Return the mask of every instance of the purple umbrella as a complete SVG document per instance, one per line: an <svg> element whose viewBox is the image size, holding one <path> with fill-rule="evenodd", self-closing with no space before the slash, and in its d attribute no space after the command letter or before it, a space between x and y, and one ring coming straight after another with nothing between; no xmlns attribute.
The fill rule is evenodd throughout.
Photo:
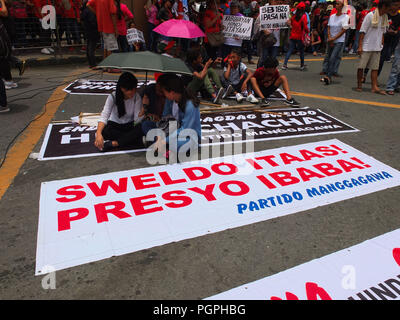
<svg viewBox="0 0 400 320"><path fill-rule="evenodd" d="M195 24L186 20L182 20L172 19L162 23L153 30L153 31L165 36L169 37L178 38L186 38L190 39L194 38L205 37L204 32Z"/></svg>

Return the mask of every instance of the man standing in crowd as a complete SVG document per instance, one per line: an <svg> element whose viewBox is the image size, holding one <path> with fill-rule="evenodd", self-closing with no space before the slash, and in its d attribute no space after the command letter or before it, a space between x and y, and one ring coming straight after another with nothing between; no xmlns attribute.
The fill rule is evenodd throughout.
<svg viewBox="0 0 400 320"><path fill-rule="evenodd" d="M395 46L394 55L394 59L392 65L391 71L387 82L386 89L387 94L394 95L395 90L400 87L400 40L399 42L400 36L400 12L399 14L400 6L400 0L393 0L392 7L392 11L390 12L392 23L389 30L391 30L395 39L393 45Z"/></svg>
<svg viewBox="0 0 400 320"><path fill-rule="evenodd" d="M111 51L115 50L115 45L116 43L118 48L117 40L118 38L117 19L116 15L117 9L113 0L89 0L87 7L93 11L96 15L97 19L98 31L102 34L104 46L104 58L110 55Z"/></svg>
<svg viewBox="0 0 400 320"><path fill-rule="evenodd" d="M385 91L380 89L378 85L378 74L380 55L383 45L383 36L389 26L387 13L389 13L391 8L391 0L380 0L377 9L367 14L360 29L360 35L358 53L360 56L360 60L357 72L357 91L361 92L362 88L363 70L368 67L371 71L371 92L386 95Z"/></svg>

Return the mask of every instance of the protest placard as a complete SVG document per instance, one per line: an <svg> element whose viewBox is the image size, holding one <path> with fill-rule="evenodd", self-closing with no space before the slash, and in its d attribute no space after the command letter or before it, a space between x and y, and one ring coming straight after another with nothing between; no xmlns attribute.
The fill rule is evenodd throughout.
<svg viewBox="0 0 400 320"><path fill-rule="evenodd" d="M242 16L224 15L223 20L223 27L224 25L223 33L226 38L237 38L245 40L250 40L252 31L253 22L253 18L246 17Z"/></svg>
<svg viewBox="0 0 400 320"><path fill-rule="evenodd" d="M288 5L267 5L260 8L260 24L261 30L270 29L277 29L288 28L287 22L289 19L290 10Z"/></svg>
<svg viewBox="0 0 400 320"><path fill-rule="evenodd" d="M139 42L145 43L143 32L137 29L133 28L127 30L127 40L130 45Z"/></svg>
<svg viewBox="0 0 400 320"><path fill-rule="evenodd" d="M78 79L62 90L71 94L94 95L107 95L111 93L116 90L117 80L110 80L88 79ZM139 79L137 87L140 88L146 84L146 82ZM147 81L147 85L155 83L154 79L149 81Z"/></svg>
<svg viewBox="0 0 400 320"><path fill-rule="evenodd" d="M45 274L48 266L58 270L170 243L276 218L382 190L400 185L400 172L336 139L328 140L244 154L239 154L200 161L158 166L41 183L36 263L36 275Z"/></svg>
<svg viewBox="0 0 400 320"><path fill-rule="evenodd" d="M400 229L393 231L345 249L281 272L210 297L205 300L400 300Z"/></svg>

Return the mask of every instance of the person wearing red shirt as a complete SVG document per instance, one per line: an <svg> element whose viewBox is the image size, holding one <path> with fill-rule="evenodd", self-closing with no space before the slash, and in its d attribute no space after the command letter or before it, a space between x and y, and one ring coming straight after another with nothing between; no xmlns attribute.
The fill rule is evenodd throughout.
<svg viewBox="0 0 400 320"><path fill-rule="evenodd" d="M209 0L207 3L207 9L204 13L203 24L206 35L215 33L217 34L222 31L222 23L223 15L219 11L214 0ZM221 46L212 46L209 42L207 35L204 40L208 56L212 59L215 60L220 53L219 53Z"/></svg>
<svg viewBox="0 0 400 320"><path fill-rule="evenodd" d="M119 46L122 52L128 52L129 50L129 46L126 35L127 35L127 22L132 21L133 21L134 17L132 13L126 5L120 2L120 0L115 0L116 5L117 9L117 22L118 36L118 40Z"/></svg>
<svg viewBox="0 0 400 320"><path fill-rule="evenodd" d="M366 5L363 3L362 3L357 7L356 20L356 29L354 41L352 48L353 48L350 52L350 54L356 54L358 47L360 33L360 29L363 21L365 17L368 13L368 10L366 10Z"/></svg>
<svg viewBox="0 0 400 320"><path fill-rule="evenodd" d="M81 44L80 30L78 22L80 18L80 12L81 0L67 0L67 7L64 7L64 12L65 30L67 42L68 45L72 45L72 40L76 45ZM69 6L68 3L69 2Z"/></svg>
<svg viewBox="0 0 400 320"><path fill-rule="evenodd" d="M32 20L32 36L39 34L39 43L34 39L33 39L35 47L38 45L44 47L41 52L45 54L50 54L55 51L51 48L51 29L43 29L41 25L41 20L44 16L41 12L43 6L49 5L53 5L51 0L27 0L26 3L29 8L30 8L33 15Z"/></svg>
<svg viewBox="0 0 400 320"><path fill-rule="evenodd" d="M305 2L300 2L296 8L296 12L291 18L288 22L289 26L292 28L289 40L289 49L286 55L284 63L282 67L283 70L287 69L287 63L291 55L295 48L300 52L301 65L299 69L303 71L305 69L304 64L304 48L303 39L304 35L309 32L307 25L307 17L305 14Z"/></svg>
<svg viewBox="0 0 400 320"><path fill-rule="evenodd" d="M98 31L102 34L104 46L104 57L109 56L113 50L114 46L117 41L118 36L117 21L116 12L117 14L117 9L113 0L89 0L87 7L95 13L97 19Z"/></svg>
<svg viewBox="0 0 400 320"><path fill-rule="evenodd" d="M292 98L288 82L287 77L279 74L277 67L279 63L276 58L272 57L267 57L265 61L264 60L264 65L256 70L250 80L251 82L251 86L255 93L263 100L262 102L265 107L271 104L268 100L268 97L274 92L275 92L281 85L286 96L284 103L293 107L298 107L299 103Z"/></svg>

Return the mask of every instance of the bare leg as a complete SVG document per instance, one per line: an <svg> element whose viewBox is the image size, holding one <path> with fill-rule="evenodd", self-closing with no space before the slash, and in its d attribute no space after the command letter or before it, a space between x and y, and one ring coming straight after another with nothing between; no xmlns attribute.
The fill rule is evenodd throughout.
<svg viewBox="0 0 400 320"><path fill-rule="evenodd" d="M254 78L252 78L250 79L252 87L256 94L258 96L262 99L264 99L265 98L261 91L259 87L256 79Z"/></svg>
<svg viewBox="0 0 400 320"><path fill-rule="evenodd" d="M378 85L378 70L371 70L371 83L372 81L371 89L373 93L376 93L384 95L387 93L383 90L380 90L379 86Z"/></svg>
<svg viewBox="0 0 400 320"><path fill-rule="evenodd" d="M284 75L283 75L279 77L274 84L277 87L279 87L281 84L284 92L288 100L292 99L289 87L289 84L286 76Z"/></svg>
<svg viewBox="0 0 400 320"><path fill-rule="evenodd" d="M364 75L363 70L364 69L357 69L357 88L356 90L360 92L362 91L362 80Z"/></svg>

